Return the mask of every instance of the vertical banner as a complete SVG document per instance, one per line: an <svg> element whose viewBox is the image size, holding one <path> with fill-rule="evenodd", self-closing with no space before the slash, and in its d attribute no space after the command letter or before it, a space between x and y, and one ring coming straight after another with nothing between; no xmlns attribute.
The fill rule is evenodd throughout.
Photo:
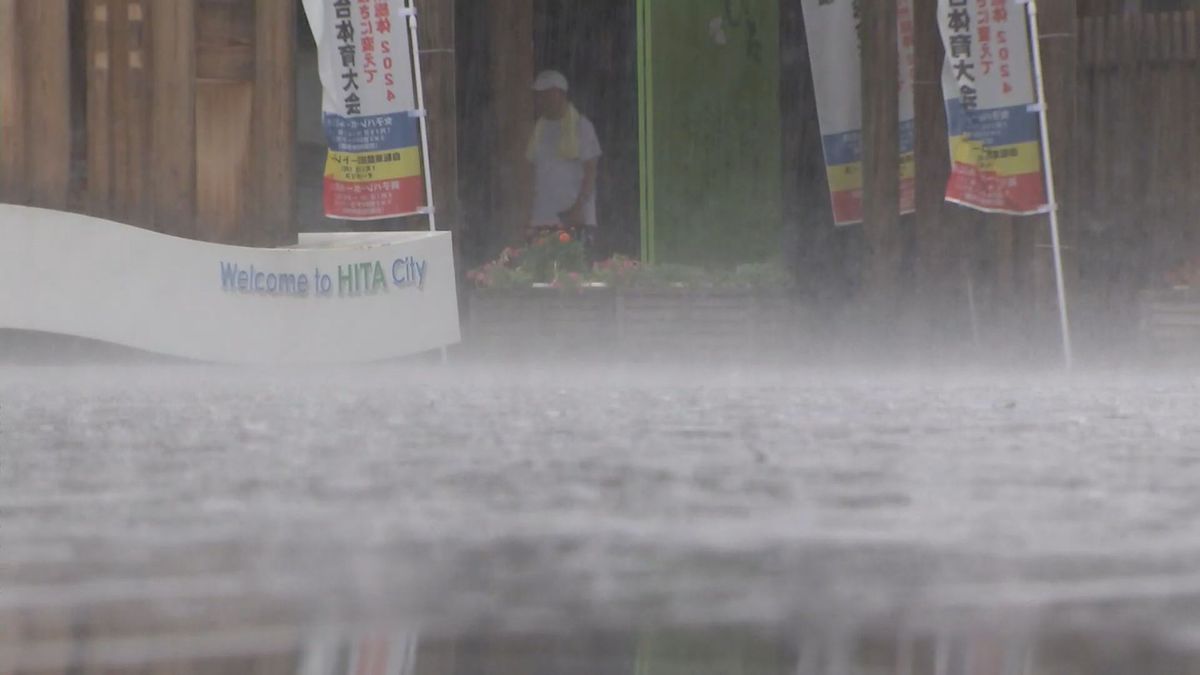
<svg viewBox="0 0 1200 675"><path fill-rule="evenodd" d="M374 220L420 213L426 202L420 129L413 77L413 59L408 24L401 12L403 0L304 0L304 7L317 44L320 76L323 87L323 119L329 150L325 171L324 200L326 217L353 220Z"/></svg>
<svg viewBox="0 0 1200 675"><path fill-rule="evenodd" d="M1013 0L939 0L939 22L946 53L943 80L949 129L952 171L947 190L947 201L987 212L1026 215L1041 212L1047 204L1041 158L1039 113L1031 105L1036 102L1026 11Z"/></svg>
<svg viewBox="0 0 1200 675"><path fill-rule="evenodd" d="M865 0L803 0L803 9L835 223L840 226L860 223L863 219L862 124L862 102L860 25L861 21L860 4ZM898 11L900 102L900 201L902 214L915 212L914 111L913 85L915 68L914 31L912 0L898 0Z"/></svg>

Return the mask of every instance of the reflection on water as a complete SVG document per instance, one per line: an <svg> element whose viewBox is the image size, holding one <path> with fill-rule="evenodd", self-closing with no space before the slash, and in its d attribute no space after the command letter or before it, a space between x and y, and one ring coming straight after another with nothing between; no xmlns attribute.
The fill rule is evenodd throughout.
<svg viewBox="0 0 1200 675"><path fill-rule="evenodd" d="M822 372L800 369L445 369L394 366L298 373L187 367L23 368L0 370L0 675L43 673L496 673L899 675L1186 675L1200 670L1200 496L1200 386L1186 376L954 376Z"/></svg>
<svg viewBox="0 0 1200 675"><path fill-rule="evenodd" d="M745 627L679 628L573 633L480 633L450 637L367 629L223 629L217 625L170 638L124 638L85 634L98 627L59 626L60 636L50 640L46 625L38 626L44 639L17 644L0 641L0 673L253 673L257 675L978 675L1083 675L1097 674L1184 675L1198 671L1200 660L1182 648L1141 639L1132 634L1038 633L1028 626L1007 629L967 624L928 632L895 626L880 628L809 626L786 632Z"/></svg>

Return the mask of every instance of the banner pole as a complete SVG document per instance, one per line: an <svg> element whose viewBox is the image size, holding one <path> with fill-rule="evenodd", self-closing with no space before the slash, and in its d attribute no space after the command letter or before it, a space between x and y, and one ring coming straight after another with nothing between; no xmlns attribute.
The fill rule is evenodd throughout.
<svg viewBox="0 0 1200 675"><path fill-rule="evenodd" d="M641 260L646 263L656 262L655 241L655 212L654 136L653 45L653 11L650 0L637 0L637 46L639 109L639 152L641 211Z"/></svg>
<svg viewBox="0 0 1200 675"><path fill-rule="evenodd" d="M405 0L403 15L406 19L414 76L414 82L421 134L424 177L426 192L426 212L428 220L429 231L436 232L437 228L430 155L429 149L428 112L425 103L418 25L418 18L415 0ZM448 365L448 349L443 346L440 350L440 361L443 366Z"/></svg>
<svg viewBox="0 0 1200 675"><path fill-rule="evenodd" d="M428 117L425 101L417 22L418 18L414 0L406 0L402 16L406 18L414 75L414 81L422 142L422 153L427 205L427 214L430 231L437 231L433 186L429 148Z"/></svg>
<svg viewBox="0 0 1200 675"><path fill-rule="evenodd" d="M1059 209L1055 189L1051 151L1049 141L1048 117L1039 38L1040 32L1036 0L1015 0L1016 4L1025 4L1030 28L1035 83L1038 99L1037 106L1040 120L1042 155L1046 188L1049 205L1048 211L1050 222L1063 354L1066 370L1072 370L1074 359L1066 294L1060 232L1058 216Z"/></svg>

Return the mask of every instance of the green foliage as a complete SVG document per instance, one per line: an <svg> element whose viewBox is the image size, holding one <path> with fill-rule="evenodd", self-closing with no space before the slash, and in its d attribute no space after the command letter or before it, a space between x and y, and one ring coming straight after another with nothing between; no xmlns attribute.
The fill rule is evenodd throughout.
<svg viewBox="0 0 1200 675"><path fill-rule="evenodd" d="M746 264L738 266L729 280L730 285L742 288L761 289L784 289L791 288L795 282L793 275L780 263L764 263Z"/></svg>
<svg viewBox="0 0 1200 675"><path fill-rule="evenodd" d="M510 267L496 262L492 262L468 273L468 278L477 288L494 289L505 289L530 288L534 282L534 277L520 267Z"/></svg>
<svg viewBox="0 0 1200 675"><path fill-rule="evenodd" d="M572 273L581 275L587 270L585 253L581 243L572 239L568 235L561 239L557 235L541 237L520 254L519 266L534 278L535 282L552 284Z"/></svg>
<svg viewBox="0 0 1200 675"><path fill-rule="evenodd" d="M699 267L675 264L661 264L650 266L643 266L637 276L633 288L707 288L715 286L718 280L719 274L709 272Z"/></svg>
<svg viewBox="0 0 1200 675"><path fill-rule="evenodd" d="M607 287L618 288L628 288L636 285L639 277L643 274L641 263L629 257L618 255L607 260L594 263L590 278L590 282L602 284Z"/></svg>

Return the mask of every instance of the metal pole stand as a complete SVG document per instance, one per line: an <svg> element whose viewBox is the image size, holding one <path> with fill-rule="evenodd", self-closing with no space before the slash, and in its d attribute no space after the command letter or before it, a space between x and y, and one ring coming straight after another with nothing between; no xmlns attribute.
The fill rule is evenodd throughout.
<svg viewBox="0 0 1200 675"><path fill-rule="evenodd" d="M1046 210L1049 215L1059 309L1060 327L1064 360L1067 371L1073 369L1074 359L1066 294L1058 213L1058 204L1055 188L1052 159L1049 140L1049 130L1044 80L1039 38L1040 33L1036 0L1014 0L1015 4L1025 4L1029 27L1033 62L1037 101L1030 109L1038 111L1041 130L1041 144L1048 205Z"/></svg>

